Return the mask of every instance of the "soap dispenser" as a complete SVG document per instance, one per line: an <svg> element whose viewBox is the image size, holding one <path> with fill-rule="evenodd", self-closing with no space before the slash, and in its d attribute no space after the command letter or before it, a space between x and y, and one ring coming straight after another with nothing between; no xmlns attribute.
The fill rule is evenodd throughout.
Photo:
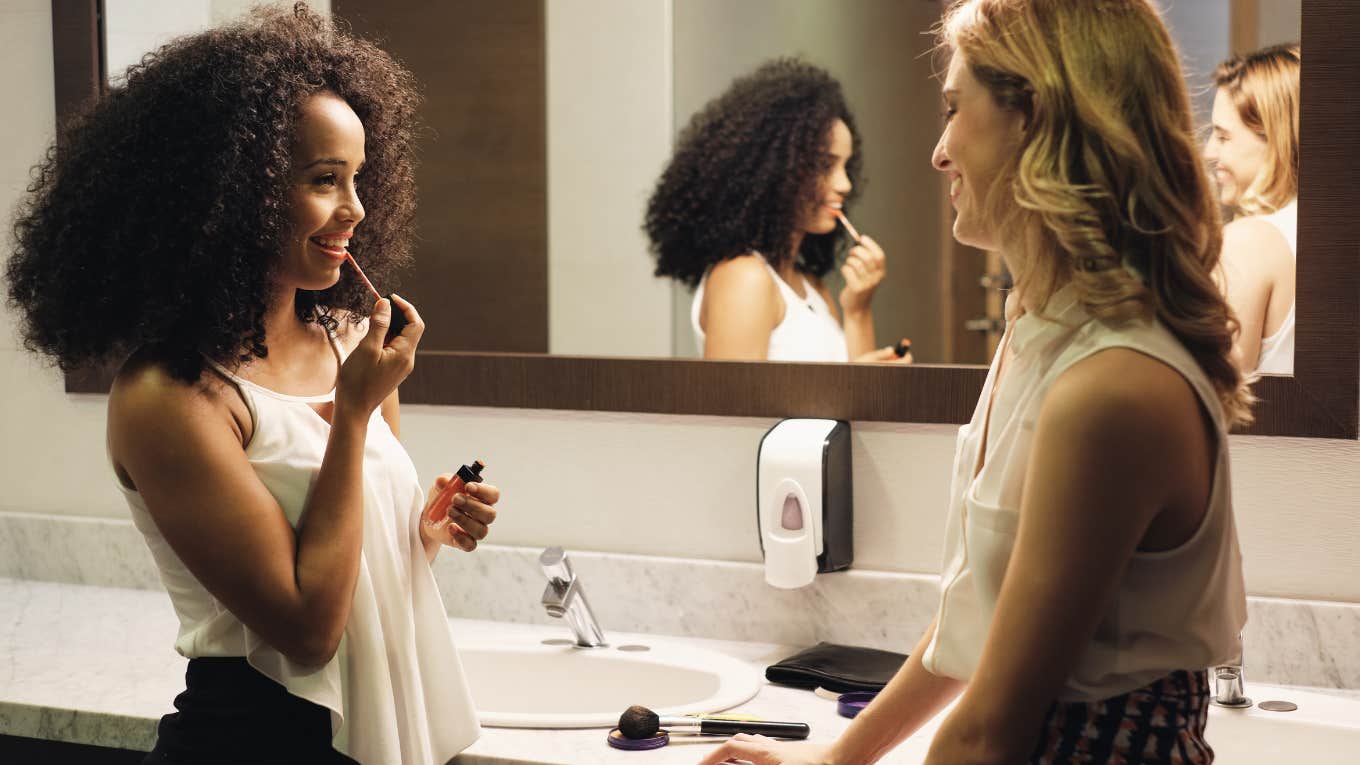
<svg viewBox="0 0 1360 765"><path fill-rule="evenodd" d="M759 538L765 563L765 579L771 586L791 590L811 583L816 573L847 569L853 560L851 454L849 423L826 419L785 419L769 430L761 440L757 463L757 507Z"/></svg>

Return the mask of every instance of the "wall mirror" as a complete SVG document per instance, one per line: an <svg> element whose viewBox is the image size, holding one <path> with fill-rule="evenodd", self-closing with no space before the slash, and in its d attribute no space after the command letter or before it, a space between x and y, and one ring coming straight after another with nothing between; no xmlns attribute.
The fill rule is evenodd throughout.
<svg viewBox="0 0 1360 765"><path fill-rule="evenodd" d="M758 416L816 416L889 421L963 423L972 411L996 337L998 258L955 245L949 234L947 191L927 160L940 128L928 29L940 17L942 0L869 0L832 6L815 0L592 2L563 11L539 0L487 4L330 1L332 12L400 57L425 84L430 135L422 151L420 240L416 270L402 286L431 324L416 372L403 386L403 400L414 403ZM561 71L551 67L555 13L663 15L664 62L655 79L668 104L665 141L733 78L774 55L802 55L841 80L863 137L867 183L852 216L857 226L882 242L889 258L888 277L873 303L880 345L904 335L913 337L915 366L702 361L695 358L687 289L655 277L640 226L647 193L662 165L634 168L626 190L560 187L548 173L568 153L589 165L597 149L562 144ZM1360 106L1345 97L1360 83L1359 20L1343 0L1200 0L1161 4L1182 51L1202 122L1214 97L1207 76L1226 55L1298 38L1304 49L1295 375L1262 378L1254 434L1356 438L1360 367L1360 220L1356 220ZM150 20L167 20L172 35L214 22L240 4L215 0L185 3L126 0L53 1L59 116L156 41ZM604 234L608 253L575 243L601 240L560 235L573 225ZM612 206L608 218L562 222L562 213L592 206ZM606 142L624 157L633 135L625 118ZM101 390L100 374L70 376L68 391ZM627 19L591 24L599 29L601 47ZM482 305L457 285L478 284ZM617 204L590 193L624 195Z"/></svg>

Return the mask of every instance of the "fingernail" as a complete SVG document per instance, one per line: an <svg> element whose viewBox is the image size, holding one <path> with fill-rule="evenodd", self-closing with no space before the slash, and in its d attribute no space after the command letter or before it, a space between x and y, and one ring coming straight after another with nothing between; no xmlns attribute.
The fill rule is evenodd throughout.
<svg viewBox="0 0 1360 765"><path fill-rule="evenodd" d="M467 502L465 495L461 494L456 494L453 500L453 504L458 507L464 507Z"/></svg>

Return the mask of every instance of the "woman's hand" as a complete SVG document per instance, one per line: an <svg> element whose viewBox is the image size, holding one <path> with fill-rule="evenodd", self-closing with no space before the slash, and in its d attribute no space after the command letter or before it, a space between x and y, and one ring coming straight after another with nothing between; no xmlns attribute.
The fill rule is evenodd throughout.
<svg viewBox="0 0 1360 765"><path fill-rule="evenodd" d="M861 237L858 244L850 249L846 263L841 267L840 272L846 283L839 296L840 305L847 318L855 314L867 313L874 293L886 275L886 257L884 251L876 242L866 235Z"/></svg>
<svg viewBox="0 0 1360 765"><path fill-rule="evenodd" d="M896 351L894 346L886 346L886 347L874 349L874 350L856 357L853 361L859 363L890 363L909 364L913 363L913 357L910 351L901 357L897 356Z"/></svg>
<svg viewBox="0 0 1360 765"><path fill-rule="evenodd" d="M428 548L435 544L452 546L468 552L474 551L479 542L487 537L490 525L498 515L494 507L500 498L500 491L496 486L484 483L470 483L465 485L462 492L454 495L445 519L434 523L425 521L442 491L454 477L451 473L437 477L429 492L420 525L422 540Z"/></svg>
<svg viewBox="0 0 1360 765"><path fill-rule="evenodd" d="M384 339L391 322L392 304L386 299L377 300L369 320L368 332L350 354L340 369L336 392L336 407L337 417L344 415L366 420L413 370L416 348L425 326L414 306L402 298L394 295L397 307L403 311L408 321L402 332L384 346Z"/></svg>
<svg viewBox="0 0 1360 765"><path fill-rule="evenodd" d="M829 745L804 742L784 742L758 735L736 734L702 760L700 765L720 765L727 762L744 761L758 765L832 765Z"/></svg>

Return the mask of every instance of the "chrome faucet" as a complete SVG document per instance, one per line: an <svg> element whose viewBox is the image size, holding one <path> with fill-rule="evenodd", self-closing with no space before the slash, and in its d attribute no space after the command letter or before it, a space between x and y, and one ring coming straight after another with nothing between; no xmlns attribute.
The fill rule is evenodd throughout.
<svg viewBox="0 0 1360 765"><path fill-rule="evenodd" d="M1231 708L1247 708L1253 705L1252 700L1244 695L1243 670L1243 652L1240 647L1240 636L1239 639L1239 651L1237 656L1228 664L1213 667L1210 672L1214 683L1214 691L1210 701L1215 705Z"/></svg>
<svg viewBox="0 0 1360 765"><path fill-rule="evenodd" d="M540 600L550 616L564 619L572 630L577 645L583 647L599 647L605 645L605 637L590 607L581 584L575 574L563 548L556 546L545 549L540 555L539 562L549 582Z"/></svg>

